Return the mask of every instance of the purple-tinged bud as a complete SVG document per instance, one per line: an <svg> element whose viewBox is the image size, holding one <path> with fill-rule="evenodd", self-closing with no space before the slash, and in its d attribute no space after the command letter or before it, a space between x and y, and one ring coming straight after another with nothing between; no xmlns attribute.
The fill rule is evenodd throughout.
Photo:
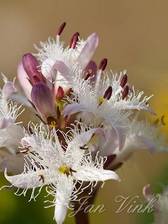
<svg viewBox="0 0 168 224"><path fill-rule="evenodd" d="M94 61L90 61L84 70L84 79L86 80L90 77L94 77L92 76L96 75L97 71L97 66L95 62Z"/></svg>
<svg viewBox="0 0 168 224"><path fill-rule="evenodd" d="M48 86L44 83L43 82L39 82L32 87L31 96L32 103L33 103L36 109L43 118L47 118L49 116L53 116L55 113L55 105L54 98L52 92Z"/></svg>
<svg viewBox="0 0 168 224"><path fill-rule="evenodd" d="M75 49L76 47L76 45L79 39L79 34L77 31L72 37L70 43L70 48Z"/></svg>
<svg viewBox="0 0 168 224"><path fill-rule="evenodd" d="M63 89L60 85L57 90L56 97L56 99L60 100L64 97L64 93L65 94Z"/></svg>
<svg viewBox="0 0 168 224"><path fill-rule="evenodd" d="M105 59L102 59L99 65L99 70L100 70L104 71L107 65L107 58L103 58Z"/></svg>
<svg viewBox="0 0 168 224"><path fill-rule="evenodd" d="M31 53L28 53L26 54L22 57L22 61L24 69L26 72L30 80L30 83L33 85L37 83L36 80L44 81L44 78L41 72L38 71L39 65L38 61L37 60ZM36 77L38 78L35 78Z"/></svg>
<svg viewBox="0 0 168 224"><path fill-rule="evenodd" d="M126 74L124 75L123 75L122 79L121 77L120 85L123 89L126 84L127 84L128 78L127 74Z"/></svg>
<svg viewBox="0 0 168 224"><path fill-rule="evenodd" d="M61 35L66 25L66 22L63 22L58 29L57 34L59 37Z"/></svg>
<svg viewBox="0 0 168 224"><path fill-rule="evenodd" d="M122 93L122 97L123 101L128 95L129 91L129 87L130 86L126 85L123 90Z"/></svg>
<svg viewBox="0 0 168 224"><path fill-rule="evenodd" d="M110 85L106 90L103 97L105 97L103 98L109 100L111 98L112 94L112 87Z"/></svg>

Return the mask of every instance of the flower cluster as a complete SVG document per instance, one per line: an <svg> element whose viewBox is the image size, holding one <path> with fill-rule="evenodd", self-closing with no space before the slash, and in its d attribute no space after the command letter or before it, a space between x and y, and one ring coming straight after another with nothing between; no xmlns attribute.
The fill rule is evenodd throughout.
<svg viewBox="0 0 168 224"><path fill-rule="evenodd" d="M51 206L55 206L55 211L54 218L58 224L63 223L69 206L79 200L80 196L86 188L92 193L98 182L103 182L110 179L120 180L114 170L118 168L136 149L148 149L152 151L162 151L166 150L165 140L159 137L159 131L157 125L138 119L138 111L144 111L155 114L149 105L150 96L144 96L144 91L136 91L134 87L128 81L128 76L125 70L118 75L111 72L106 72L107 58L102 59L98 65L91 59L99 43L99 39L96 33L91 34L86 40L82 40L78 32L73 35L67 48L61 39L61 35L66 25L64 22L59 28L55 37L48 40L35 47L38 52L24 54L18 66L17 79L22 89L17 88L16 81L9 81L3 74L4 85L1 91L0 98L0 147L6 147L8 154L13 154L13 164L17 164L18 157L20 158L22 166L22 173L19 168L17 174L16 173L16 166L13 170L9 164L9 157L4 157L2 153L0 166L11 185L17 188L17 193L26 195L28 189L32 189L30 200L36 198L39 194L42 188L46 187L48 194L53 196L53 201L51 201ZM15 121L22 112L21 106L17 106L16 103L29 108L38 118L37 125L31 122L27 125ZM16 174L16 175L8 175L9 172ZM39 191L35 190L39 187Z"/></svg>

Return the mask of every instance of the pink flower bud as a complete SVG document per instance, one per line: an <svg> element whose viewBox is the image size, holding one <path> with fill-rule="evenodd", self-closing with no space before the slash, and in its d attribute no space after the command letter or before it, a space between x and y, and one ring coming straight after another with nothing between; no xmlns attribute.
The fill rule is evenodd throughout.
<svg viewBox="0 0 168 224"><path fill-rule="evenodd" d="M38 111L42 118L47 118L49 116L55 116L56 114L55 109L55 105L54 98L52 92L46 84L42 82L39 82L39 83L35 85L32 87L31 96L32 103L33 103L37 111Z"/></svg>
<svg viewBox="0 0 168 224"><path fill-rule="evenodd" d="M24 69L26 72L32 85L33 85L39 82L39 81L43 81L44 83L44 77L40 71L39 73L39 64L37 60L31 53L28 53L23 56L22 61Z"/></svg>

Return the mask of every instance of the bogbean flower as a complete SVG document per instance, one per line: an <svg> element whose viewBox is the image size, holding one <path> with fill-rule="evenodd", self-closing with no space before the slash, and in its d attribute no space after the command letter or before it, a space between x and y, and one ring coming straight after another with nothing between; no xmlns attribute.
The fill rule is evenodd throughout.
<svg viewBox="0 0 168 224"><path fill-rule="evenodd" d="M60 224L64 221L70 201L78 200L78 196L84 190L82 187L83 183L86 183L85 188L91 187L91 191L98 181L104 181L110 179L119 180L118 175L113 171L103 169L105 159L97 155L93 161L91 154L80 148L86 143L88 137L88 133L82 133L71 131L68 136L65 137L67 145L67 147L61 145L56 131L49 132L42 126L35 126L31 128L31 134L27 133L21 141L22 147L20 152L24 154L25 162L24 172L18 175L12 176L8 176L6 171L5 173L5 177L11 184L19 189L23 189L23 194L25 195L28 189L32 189L31 199L36 198L37 195L34 194L36 188L41 188L44 186L49 186L48 191L54 198L52 203L55 208L55 213L54 217L57 223ZM85 138L80 138L82 134ZM78 182L78 187L75 186Z"/></svg>
<svg viewBox="0 0 168 224"><path fill-rule="evenodd" d="M96 79L91 83L90 80L90 76L87 80L82 78L83 75L77 74L73 82L73 97L68 97L68 102L63 111L64 117L69 117L74 114L77 114L83 122L94 125L95 127L99 127L103 126L104 130L108 129L110 131L104 131L109 134L111 129L111 145L114 138L118 138L118 146L120 150L122 148L126 138L127 132L129 130L130 122L136 111L144 110L152 112L148 105L148 102L151 97L143 97L143 92L138 92L133 89L135 88L130 86L127 82L127 76L125 72L120 74L120 76L103 74L107 62L104 58L100 64L100 65L96 75Z"/></svg>
<svg viewBox="0 0 168 224"><path fill-rule="evenodd" d="M55 206L55 212L54 217L58 224L63 223L68 209L71 203L78 200L87 187L92 192L98 181L105 181L109 179L119 180L118 176L114 171L137 149L148 149L151 151L167 151L165 140L160 137L157 125L142 121L139 121L137 112L144 111L155 114L149 105L150 96L145 96L143 91L136 91L134 87L128 81L128 76L125 70L118 75L111 72L106 72L107 62L107 58L103 58L98 65L92 59L99 42L99 39L96 33L91 34L86 40L82 40L78 32L73 35L67 48L61 38L61 36L66 24L64 22L59 28L54 38L49 37L47 41L35 46L37 52L24 54L19 64L17 72L17 77L23 93L16 86L15 80L10 82L4 77L5 83L0 96L0 146L6 146L11 152L20 145L20 150L17 155L23 160L24 156L24 171L17 175L9 176L8 173L14 166L8 163L12 159L1 151L0 153L4 158L3 163L3 169L6 168L5 173L5 177L14 186L18 188L16 193L25 195L28 189L32 189L30 200L36 198L44 185L48 193L54 197L50 205ZM20 113L20 107L16 107L15 101L31 108L32 112L40 119L43 124L25 127L25 134L23 138L23 132L17 124L16 119ZM37 187L39 191L35 193Z"/></svg>
<svg viewBox="0 0 168 224"><path fill-rule="evenodd" d="M166 152L168 148L167 146L167 142L166 137L164 134L160 135L161 129L162 128L160 128L154 124L150 124L149 122L145 121L138 121L135 119L130 124L127 130L125 141L121 150L117 150L119 149L117 148L114 150L113 148L113 155L115 155L115 158L112 163L108 168L112 167L118 164L121 164L127 160L135 151L144 149L148 150L152 153L162 152Z"/></svg>
<svg viewBox="0 0 168 224"><path fill-rule="evenodd" d="M0 170L3 171L6 167L11 172L16 173L22 170L23 166L23 158L22 156L17 154L18 150L18 146L20 141L24 134L23 129L17 121L17 119L23 111L22 106L17 106L17 104L13 102L8 97L16 91L13 82L8 81L6 77L2 75L4 83L3 87L0 91L0 149Z"/></svg>
<svg viewBox="0 0 168 224"><path fill-rule="evenodd" d="M5 84L4 85L2 89L0 89L0 147L6 147L11 153L15 153L18 147L19 142L20 140L23 136L23 130L19 124L16 120L18 117L23 111L23 109L21 109L21 106L16 106L18 105L12 102L12 101L8 99L9 91L15 91L11 89L11 83L8 81L7 80L5 76L3 76Z"/></svg>
<svg viewBox="0 0 168 224"><path fill-rule="evenodd" d="M90 69L87 66L91 59L98 45L98 36L94 33L89 36L85 41L80 39L78 31L72 37L70 43L68 47L64 47L64 43L59 39L65 27L65 23L63 23L58 30L55 38L50 38L45 42L40 42L40 46L36 48L38 52L36 54L28 53L23 56L21 61L18 67L18 72L17 77L20 84L28 100L26 104L30 103L36 111L37 114L44 123L59 127L58 123L62 119L60 115L62 108L63 103L62 100L65 95L69 95L72 86L71 85L74 74L74 69L76 68L84 71ZM17 99L22 100L21 97L17 97Z"/></svg>

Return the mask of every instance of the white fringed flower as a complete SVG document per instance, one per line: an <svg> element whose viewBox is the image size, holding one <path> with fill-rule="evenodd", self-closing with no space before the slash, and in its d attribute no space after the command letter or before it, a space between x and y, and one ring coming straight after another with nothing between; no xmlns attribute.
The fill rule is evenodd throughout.
<svg viewBox="0 0 168 224"><path fill-rule="evenodd" d="M143 92L136 93L135 88L129 89L125 80L125 86L123 86L122 82L126 74L123 73L119 76L115 75L113 76L109 76L104 74L104 78L99 77L100 73L103 77L101 69L99 69L96 76L97 78L94 84L90 83L90 80L84 80L80 72L76 74L72 84L74 93L74 97L68 98L68 103L65 107L63 113L65 117L74 114L78 114L78 117L82 119L83 122L94 125L95 127L102 126L110 128L115 130L119 141L119 148L121 148L124 143L125 136L127 131L130 124L130 118L135 110L145 110L150 111L149 107L147 103L150 97L142 97Z"/></svg>
<svg viewBox="0 0 168 224"><path fill-rule="evenodd" d="M119 180L118 175L113 170L117 169L137 148L146 148L152 151L166 151L167 149L162 138L156 126L152 126L146 122L136 120L137 111L147 111L153 113L148 104L151 97L145 96L143 91L137 91L128 82L128 77L125 70L119 74L105 73L107 62L106 58L102 59L98 66L92 59L92 57L98 45L99 39L96 33L91 34L85 41L80 39L78 31L72 37L69 46L65 47L60 38L66 24L64 22L59 28L55 38L50 38L45 42L40 42L39 46L34 46L37 50L36 54L28 53L24 54L19 64L17 72L17 78L25 96L15 87L15 81L11 82L4 76L3 77L5 83L3 88L0 92L0 147L7 147L10 152L0 151L0 169L5 170L5 177L11 184L17 188L16 194L25 196L28 190L32 188L30 200L35 199L40 193L44 185L48 194L54 198L47 207L55 206L54 218L58 224L62 224L71 205L70 203L79 200L82 195L87 192L83 191L87 188L91 193L98 181L105 181L110 179ZM33 113L44 123L39 125L31 125L25 129L30 131L24 134L22 129L16 121L17 117L21 114L21 107L19 107L12 101L16 101L31 108ZM22 170L23 161L24 159L24 167L23 172L17 175L8 176L8 173L14 169L18 172ZM19 168L14 166L14 162L18 162ZM20 151L15 151L21 143Z"/></svg>
<svg viewBox="0 0 168 224"><path fill-rule="evenodd" d="M87 65L91 59L98 45L98 36L94 33L89 36L85 41L79 38L79 34L78 32L73 35L69 46L64 47L64 42L60 40L60 35L65 27L61 28L61 32L58 32L55 38L49 37L46 42L40 42L40 46L35 45L37 52L35 55L40 62L41 72L47 79L51 80L55 80L55 85L63 87L66 89L70 88L70 81L72 80L73 72L73 68L77 66L83 70ZM62 24L64 26L66 25Z"/></svg>
<svg viewBox="0 0 168 224"><path fill-rule="evenodd" d="M143 91L139 92L135 91L134 87L124 89L127 86L126 83L124 87L121 86L122 79L124 78L124 73L121 73L119 76L110 74L109 75L105 74L101 75L104 77L99 80L98 78L100 71L99 69L96 82L94 86L90 84L89 80L84 80L81 74L77 73L73 81L72 85L74 93L74 99L69 99L69 103L64 111L65 116L80 112L86 112L91 113L97 117L101 117L105 120L110 121L114 123L121 119L123 112L127 118L132 114L131 112L127 113L128 110L142 110L151 111L148 104L149 99L153 96L146 97L145 95L143 98ZM111 115L110 119L107 118Z"/></svg>
<svg viewBox="0 0 168 224"><path fill-rule="evenodd" d="M23 194L25 195L28 189L32 188L32 194L30 199L35 198L34 194L35 188L40 187L40 190L44 185L49 185L48 193L54 196L54 200L53 203L55 207L55 219L57 222L59 224L63 223L67 210L70 201L77 200L77 197L83 190L82 186L83 182L87 181L87 187L91 186L92 189L98 181L104 181L109 179L113 179L118 180L119 178L115 172L103 169L105 159L96 155L94 162L90 153L86 154L85 150L80 149L80 146L84 144L84 142L80 142L80 138L77 137L78 135L71 140L69 138L68 144L66 149L62 147L58 139L57 133L53 131L49 134L43 126L36 126L30 130L35 134L26 134L22 140L22 144L23 148L21 152L25 153L25 168L23 173L19 175L12 176L8 176L6 171L5 176L10 183L14 186L18 188L23 188ZM77 182L80 186L76 187Z"/></svg>
<svg viewBox="0 0 168 224"><path fill-rule="evenodd" d="M124 143L119 151L117 147L115 148L117 149L113 149L113 152L116 156L116 158L112 165L125 162L135 151L144 149L149 151L153 153L154 152L167 152L168 150L166 136L162 134L161 136L160 131L161 130L157 126L146 121L137 121L135 118L130 124L127 131Z"/></svg>
<svg viewBox="0 0 168 224"><path fill-rule="evenodd" d="M11 89L10 82L5 82L3 89L0 90L0 147L6 147L11 153L15 153L18 146L20 140L23 136L23 130L16 121L16 120L18 117L23 111L23 109L21 109L21 106L16 106L18 105L12 102L13 101L8 100L8 93L9 93Z"/></svg>

